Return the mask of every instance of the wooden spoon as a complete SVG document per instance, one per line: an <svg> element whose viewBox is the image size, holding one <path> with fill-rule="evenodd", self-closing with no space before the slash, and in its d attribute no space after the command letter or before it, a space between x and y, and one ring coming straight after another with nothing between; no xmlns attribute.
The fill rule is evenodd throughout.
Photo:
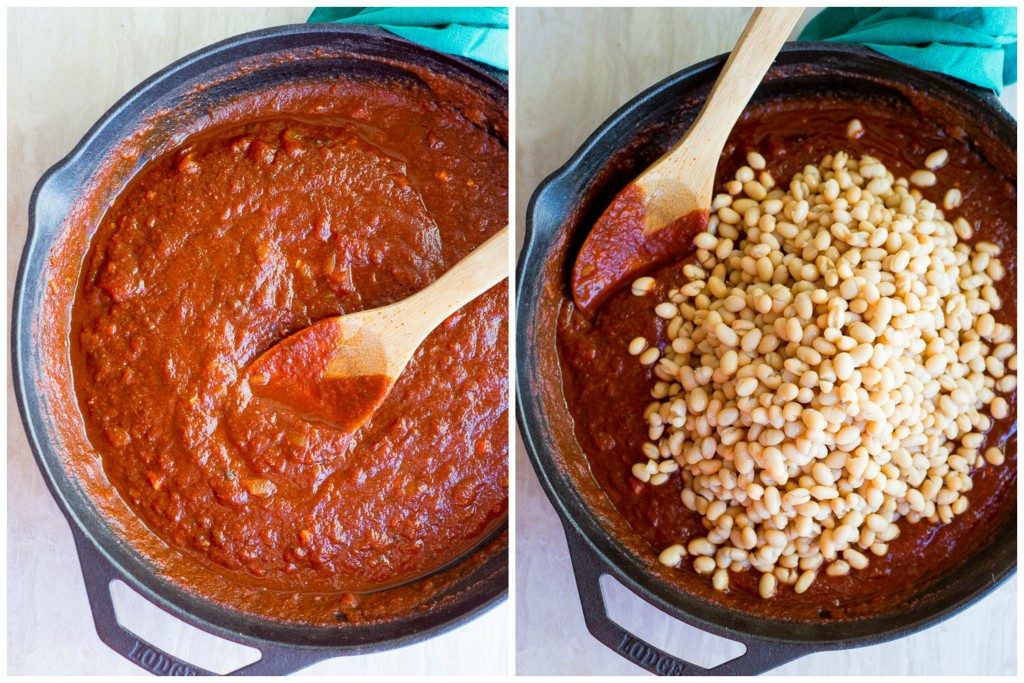
<svg viewBox="0 0 1024 683"><path fill-rule="evenodd" d="M767 7L755 9L697 118L680 141L619 193L595 224L581 247L572 271L572 289L576 307L590 313L629 279L685 254L696 234L706 228L712 197L716 170L722 150L735 123L803 11L798 8Z"/></svg>
<svg viewBox="0 0 1024 683"><path fill-rule="evenodd" d="M256 359L248 369L247 376L254 395L284 405L308 420L321 422L351 433L359 428L383 401L417 349L430 332L457 310L508 276L508 227L506 226L463 259L435 282L409 298L383 307L324 319L285 338Z"/></svg>

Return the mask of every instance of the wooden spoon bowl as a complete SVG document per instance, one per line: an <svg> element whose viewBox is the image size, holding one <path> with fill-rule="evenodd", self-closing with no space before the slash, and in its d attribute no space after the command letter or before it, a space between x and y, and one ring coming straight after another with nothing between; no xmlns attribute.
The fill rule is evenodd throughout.
<svg viewBox="0 0 1024 683"><path fill-rule="evenodd" d="M417 349L430 332L456 311L508 276L509 230L506 226L430 285L413 296L390 305L346 315L326 318L282 340L256 359L247 369L247 378L255 396L281 405L312 421L324 423L348 432L357 430L383 402Z"/></svg>

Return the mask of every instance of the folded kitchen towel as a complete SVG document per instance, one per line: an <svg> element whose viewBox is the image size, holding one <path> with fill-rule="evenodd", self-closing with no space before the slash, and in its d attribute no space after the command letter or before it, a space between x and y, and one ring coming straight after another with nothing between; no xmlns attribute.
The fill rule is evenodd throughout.
<svg viewBox="0 0 1024 683"><path fill-rule="evenodd" d="M882 8L826 8L813 18L800 35L799 40L853 43L865 45L892 58L926 70L942 73L999 93L1003 87L1016 82L1017 54L1016 7L976 7L964 8L886 7Z"/></svg>
<svg viewBox="0 0 1024 683"><path fill-rule="evenodd" d="M508 48L508 9L499 7L410 7L346 8L317 7L307 21L375 25L406 39L438 51L463 57L508 72L509 59Z"/></svg>

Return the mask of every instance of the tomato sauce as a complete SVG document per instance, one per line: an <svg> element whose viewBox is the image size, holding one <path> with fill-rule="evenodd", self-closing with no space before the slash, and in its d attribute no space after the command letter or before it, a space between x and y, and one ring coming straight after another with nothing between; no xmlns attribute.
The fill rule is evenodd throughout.
<svg viewBox="0 0 1024 683"><path fill-rule="evenodd" d="M963 193L962 206L946 215L951 219L961 215L975 224L975 237L1001 244L1007 275L998 288L1003 303L996 320L1016 327L1016 171L1006 160L987 157L961 128L944 128L939 119L907 103L866 101L855 107L850 101L821 97L792 97L748 108L733 131L720 162L716 187L729 180L751 151L761 152L777 183L784 184L803 167L837 150L877 156L898 176L923 167L924 157L937 148L949 149L950 162L937 172L938 185L923 190L924 196L941 206L944 189L957 186ZM644 545L657 572L656 556L663 547L705 534L699 515L686 509L679 499L681 485L678 476L658 487L642 484L630 472L647 438L647 426L641 415L655 381L651 371L626 352L630 340L641 335L663 348L667 345L666 322L653 315L653 305L683 282L680 265L689 254L683 253L680 262L645 273L656 277L657 288L647 297L634 296L627 285L587 314L565 294L559 311L557 341L565 400L574 423L574 435L600 488ZM1010 415L995 422L982 449L998 444L1007 454L1004 466L986 465L974 473L967 511L948 525L904 522L886 557L870 556L870 566L843 577L820 576L805 594L797 595L789 588L767 602L757 596L758 572L730 573L729 593L713 592L707 577L697 576L688 563L670 573L685 589L724 604L763 615L808 620L863 617L883 612L987 542L989 531L1014 512L1016 480L1016 395L1009 395ZM613 168L625 169L623 184L635 170L635 156L656 159L682 131L662 131L660 140L613 162ZM847 138L847 125L851 118L860 118L865 130L856 140ZM691 255L696 228L683 237Z"/></svg>
<svg viewBox="0 0 1024 683"><path fill-rule="evenodd" d="M677 260L686 251L687 237L703 231L708 223L708 211L693 211L650 233L646 230L646 213L643 189L638 185L630 185L618 194L596 223L581 248L573 268L572 285L575 305L583 312L591 312L633 278L660 265Z"/></svg>
<svg viewBox="0 0 1024 683"><path fill-rule="evenodd" d="M407 582L451 563L490 535L507 515L507 283L501 283L456 313L427 338L378 410L356 431L280 409L246 373L250 363L279 340L323 318L377 307L408 297L433 281L507 222L507 145L500 132L426 90L389 83L337 83L282 86L237 104L228 119L196 134L140 170L101 220L84 264L73 307L71 349L75 388L91 445L101 456L106 477L153 533L205 567L257 586L295 592L369 592ZM327 397L345 402L346 390Z"/></svg>
<svg viewBox="0 0 1024 683"><path fill-rule="evenodd" d="M342 318L327 318L281 341L254 361L247 370L247 378L254 395L277 404L281 410L292 411L306 419L323 423L345 432L353 431L362 425L384 400L395 379L381 374L368 374L357 367L355 373L338 376L331 373L331 366L340 343L349 343L355 340L342 340ZM350 354L358 364L372 367L383 366L383 353L378 345L358 344L360 354Z"/></svg>

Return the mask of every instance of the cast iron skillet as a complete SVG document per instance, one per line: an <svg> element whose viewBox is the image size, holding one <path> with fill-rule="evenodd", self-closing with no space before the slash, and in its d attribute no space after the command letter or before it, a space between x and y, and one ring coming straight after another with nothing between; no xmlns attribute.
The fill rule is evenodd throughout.
<svg viewBox="0 0 1024 683"><path fill-rule="evenodd" d="M483 545L498 549L417 611L386 621L318 626L284 622L255 616L205 600L156 572L140 553L117 536L62 463L64 448L57 434L47 389L47 366L36 332L44 326L43 296L47 288L47 263L77 198L85 194L93 175L113 151L155 113L168 112L168 145L172 144L175 132L203 118L203 105L279 82L331 76L400 77L403 68L416 67L472 85L474 92L506 109L508 88L472 65L402 40L384 31L367 27L314 24L279 27L242 35L203 49L167 67L130 92L100 119L70 155L51 168L36 185L30 202L28 239L22 256L14 297L12 339L14 381L19 406L34 455L51 492L71 525L97 630L104 643L152 673L194 675L209 673L178 659L133 635L117 623L109 589L112 580L120 579L165 611L209 633L259 649L263 658L232 673L281 675L333 657L378 651L410 644L452 629L491 608L507 596L507 539L502 528ZM144 150L136 169L162 150ZM120 180L122 188L130 173ZM199 88L201 97L191 97Z"/></svg>
<svg viewBox="0 0 1024 683"><path fill-rule="evenodd" d="M571 419L556 379L560 374L555 343L555 313L567 287L565 273L585 233L619 188L631 179L628 171L608 172L609 161L641 139L651 140L659 123L691 121L726 59L725 54L676 73L637 96L605 121L564 166L544 180L533 195L527 209L525 242L517 270L517 417L526 448L543 487L563 522L587 627L599 641L641 667L658 674L758 674L811 652L861 646L901 637L950 617L993 590L1016 570L1016 512L1011 513L986 546L931 585L923 587L909 606L890 613L852 621L805 623L757 618L684 592L648 569L647 562L629 550L618 533L632 533L596 487L585 458L572 436ZM818 43L787 44L753 100L762 101L791 92L823 91L839 96L912 87L969 116L968 126L988 132L1006 150L1016 150L1016 124L992 95L948 78L923 72L861 47ZM607 616L599 579L608 573L635 593L673 618L747 646L744 655L707 670L665 652L626 631Z"/></svg>

